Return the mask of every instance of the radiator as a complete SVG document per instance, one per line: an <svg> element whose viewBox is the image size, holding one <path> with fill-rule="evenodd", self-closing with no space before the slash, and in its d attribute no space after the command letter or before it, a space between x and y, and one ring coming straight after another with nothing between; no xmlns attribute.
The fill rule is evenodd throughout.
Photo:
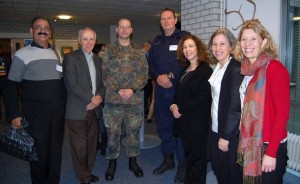
<svg viewBox="0 0 300 184"><path fill-rule="evenodd" d="M299 172L300 170L300 135L292 134L294 133L288 133L288 158L289 156L288 164L288 168Z"/></svg>

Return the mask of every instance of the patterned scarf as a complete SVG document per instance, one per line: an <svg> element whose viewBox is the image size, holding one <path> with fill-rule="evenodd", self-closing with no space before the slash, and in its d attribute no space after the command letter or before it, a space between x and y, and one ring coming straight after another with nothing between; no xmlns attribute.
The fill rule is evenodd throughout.
<svg viewBox="0 0 300 184"><path fill-rule="evenodd" d="M262 132L264 113L265 92L266 74L266 68L268 64L273 57L267 54L263 55L260 55L253 65L251 65L250 61L247 59L242 60L241 65L241 74L248 76L253 76L248 85L246 90L245 97L243 102L244 104L242 112L241 122L240 139L238 149L238 158L237 162L243 167L243 183L261 183L261 167L263 152Z"/></svg>

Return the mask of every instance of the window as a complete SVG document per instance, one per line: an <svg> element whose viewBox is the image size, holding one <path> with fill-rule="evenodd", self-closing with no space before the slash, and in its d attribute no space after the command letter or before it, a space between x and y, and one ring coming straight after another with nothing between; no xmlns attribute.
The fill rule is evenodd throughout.
<svg viewBox="0 0 300 184"><path fill-rule="evenodd" d="M291 95L290 112L290 118L288 124L288 128L287 126L289 132L294 133L300 135L300 75L300 0L283 0L282 3L282 16L283 20L281 21L283 25L282 26L283 30L281 30L281 43L280 48L281 56L281 60L285 65L289 71L291 79L290 91Z"/></svg>

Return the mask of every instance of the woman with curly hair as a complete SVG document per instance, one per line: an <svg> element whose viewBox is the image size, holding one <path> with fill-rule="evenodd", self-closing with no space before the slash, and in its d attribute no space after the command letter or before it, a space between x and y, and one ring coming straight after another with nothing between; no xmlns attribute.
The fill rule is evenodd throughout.
<svg viewBox="0 0 300 184"><path fill-rule="evenodd" d="M180 64L186 67L185 71L179 80L176 86L176 91L174 101L170 108L174 117L174 134L182 139L185 154L186 166L186 173L184 181L185 184L206 184L207 158L207 140L210 122L211 94L210 84L209 84L208 80L212 73L212 70L208 63L210 60L207 47L205 45L197 36L191 35L185 35L179 43L177 51L177 56L180 60Z"/></svg>

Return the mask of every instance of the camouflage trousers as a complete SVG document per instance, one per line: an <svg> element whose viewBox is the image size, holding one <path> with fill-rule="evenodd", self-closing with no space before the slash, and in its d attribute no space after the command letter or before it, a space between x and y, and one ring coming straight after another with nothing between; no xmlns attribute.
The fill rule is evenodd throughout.
<svg viewBox="0 0 300 184"><path fill-rule="evenodd" d="M115 159L119 157L120 153L120 144L121 131L122 123L124 123L127 135L125 143L126 149L126 153L128 157L134 157L140 155L139 132L143 119L143 112L142 104L119 104L105 103L104 110L103 108L104 121L107 131L108 138L106 159Z"/></svg>

